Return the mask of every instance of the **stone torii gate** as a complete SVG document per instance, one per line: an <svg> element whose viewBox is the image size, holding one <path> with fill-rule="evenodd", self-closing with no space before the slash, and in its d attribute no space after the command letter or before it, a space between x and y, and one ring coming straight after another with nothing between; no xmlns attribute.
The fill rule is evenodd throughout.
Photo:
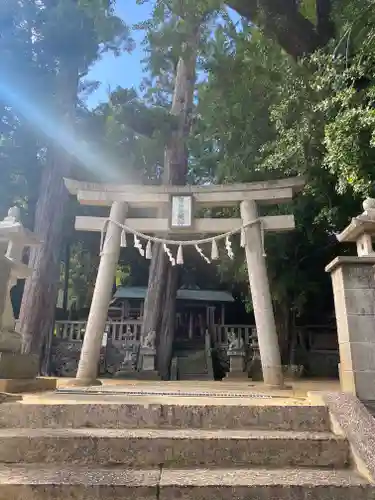
<svg viewBox="0 0 375 500"><path fill-rule="evenodd" d="M226 185L190 186L164 186L120 185L89 183L66 179L65 184L70 193L76 196L79 202L83 205L110 207L109 218L77 216L75 226L77 230L102 232L105 225L107 228L99 268L76 378L71 384L78 386L97 385L101 383L96 380L101 345L111 297L113 282L120 253L122 226L125 222L128 227L145 234L177 235L182 239L183 235L218 234L244 227L246 257L264 381L268 385L278 387L283 385L282 367L263 246L263 230L277 232L293 230L295 226L293 215L258 216L258 205L268 205L286 203L291 201L295 193L301 191L304 185L303 178L291 178L282 180ZM197 208L208 207L231 207L240 205L241 218L198 218L193 215ZM176 220L174 209L179 205L185 208L183 220ZM170 217L163 218L155 217L161 210L165 213L169 213ZM134 217L137 213L141 208L143 217Z"/></svg>

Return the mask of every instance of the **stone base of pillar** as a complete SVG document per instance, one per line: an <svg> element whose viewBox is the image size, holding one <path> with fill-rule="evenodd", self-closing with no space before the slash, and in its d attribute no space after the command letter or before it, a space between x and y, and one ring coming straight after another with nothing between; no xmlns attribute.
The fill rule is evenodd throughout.
<svg viewBox="0 0 375 500"><path fill-rule="evenodd" d="M228 352L229 361L230 369L226 377L227 379L231 379L236 378L234 379L244 378L242 379L248 378L248 374L244 370L244 352L241 350L237 351L232 351Z"/></svg>
<svg viewBox="0 0 375 500"><path fill-rule="evenodd" d="M30 393L50 391L55 391L57 384L57 380L52 378L36 378L24 379L26 378L18 379L6 379L2 378L4 379L0 379L0 402L9 401L20 399L20 396L12 396L14 395L24 393Z"/></svg>
<svg viewBox="0 0 375 500"><path fill-rule="evenodd" d="M0 352L0 379L34 379L37 377L39 370L39 358L37 355L8 352Z"/></svg>
<svg viewBox="0 0 375 500"><path fill-rule="evenodd" d="M285 386L284 382L284 378L281 366L268 366L263 368L263 374L264 384L271 388L283 389Z"/></svg>
<svg viewBox="0 0 375 500"><path fill-rule="evenodd" d="M1 329L0 332L0 351L10 353L10 352L15 353L20 353L22 345L22 338L21 334L13 330Z"/></svg>
<svg viewBox="0 0 375 500"><path fill-rule="evenodd" d="M140 351L141 361L141 372L154 371L155 369L156 350L152 348L148 348L142 347Z"/></svg>
<svg viewBox="0 0 375 500"><path fill-rule="evenodd" d="M157 380L161 378L155 368L156 352L155 348L142 347L140 351L141 361L141 369L138 373L138 378L142 380Z"/></svg>
<svg viewBox="0 0 375 500"><path fill-rule="evenodd" d="M39 356L32 354L25 354L0 351L0 393L17 394L27 392L55 391L57 383L56 379L42 378L37 377L39 370ZM3 400L5 396L1 396L0 400Z"/></svg>
<svg viewBox="0 0 375 500"><path fill-rule="evenodd" d="M97 386L101 386L102 382L101 381L97 379L79 378L74 378L76 379L72 379L65 384L68 387L84 387Z"/></svg>

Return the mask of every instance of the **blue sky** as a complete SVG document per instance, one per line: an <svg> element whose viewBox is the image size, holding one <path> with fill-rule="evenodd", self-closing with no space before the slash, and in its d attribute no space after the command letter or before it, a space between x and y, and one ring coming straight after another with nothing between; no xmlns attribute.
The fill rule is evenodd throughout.
<svg viewBox="0 0 375 500"><path fill-rule="evenodd" d="M116 57L110 53L104 55L102 59L95 64L89 75L90 79L101 82L100 88L89 97L87 104L91 107L99 103L107 100L108 93L108 89L113 89L119 86L126 88L133 87L137 87L140 83L143 75L141 61L144 57L142 43L145 32L134 30L131 35L136 44L136 48L131 54L125 53L118 57ZM117 0L116 5L116 12L130 27L142 21L149 19L151 15L153 0L151 0L142 5L137 5L135 0ZM235 12L230 10L229 12L233 20L237 21L240 17Z"/></svg>
<svg viewBox="0 0 375 500"><path fill-rule="evenodd" d="M113 56L112 54L106 54L92 69L89 75L90 79L96 80L101 82L100 88L89 97L89 105L94 105L99 102L107 100L108 86L112 89L118 86L127 87L138 86L142 78L141 60L143 59L143 50L141 44L144 35L142 31L135 31L131 34L136 43L136 49L130 54L125 53L118 57ZM150 17L151 8L151 4L147 3L142 5L137 5L135 0L117 0L116 12L118 16L124 19L127 24L131 26Z"/></svg>

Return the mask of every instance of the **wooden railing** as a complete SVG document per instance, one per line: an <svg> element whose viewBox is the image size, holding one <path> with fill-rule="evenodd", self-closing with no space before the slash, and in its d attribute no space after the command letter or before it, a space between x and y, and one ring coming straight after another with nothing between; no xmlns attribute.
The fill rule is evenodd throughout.
<svg viewBox="0 0 375 500"><path fill-rule="evenodd" d="M257 338L256 330L255 326L247 325L213 325L212 329L213 341L216 346L224 345L228 345L228 338L231 334L235 334L236 338L242 337L246 346L254 343Z"/></svg>
<svg viewBox="0 0 375 500"><path fill-rule="evenodd" d="M107 322L105 330L107 334L107 338L116 341L121 341L125 342L130 340L135 341L140 341L141 333L141 321L134 320L130 321ZM87 321L72 321L64 320L55 322L54 337L66 341L83 341L87 323Z"/></svg>
<svg viewBox="0 0 375 500"><path fill-rule="evenodd" d="M244 341L245 345L253 344L256 339L256 330L254 326L248 325L213 325L210 329L214 346L228 345L228 336L234 333L237 338L241 337ZM115 342L136 342L141 340L141 330L142 324L141 320L127 320L123 321L110 321L106 323L107 338ZM55 338L67 341L83 341L87 323L87 321L75 321L64 320L55 322L54 334Z"/></svg>

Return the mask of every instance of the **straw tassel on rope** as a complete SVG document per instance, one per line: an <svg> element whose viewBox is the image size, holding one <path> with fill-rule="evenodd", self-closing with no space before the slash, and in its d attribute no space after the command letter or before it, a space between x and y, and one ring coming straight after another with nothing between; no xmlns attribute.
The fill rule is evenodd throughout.
<svg viewBox="0 0 375 500"><path fill-rule="evenodd" d="M215 239L212 240L211 253L211 260L217 260L219 259L219 255L217 243Z"/></svg>
<svg viewBox="0 0 375 500"><path fill-rule="evenodd" d="M124 228L123 228L121 232L120 246L123 248L127 247L127 245L126 232Z"/></svg>
<svg viewBox="0 0 375 500"><path fill-rule="evenodd" d="M229 236L227 236L225 242L226 250L229 258L232 260L234 259L234 254L232 248L231 242Z"/></svg>
<svg viewBox="0 0 375 500"><path fill-rule="evenodd" d="M164 251L167 255L170 261L172 266L174 266L176 265L176 261L172 254L171 250L168 247L164 242L163 247Z"/></svg>
<svg viewBox="0 0 375 500"><path fill-rule="evenodd" d="M181 245L179 245L177 253L176 262L179 266L180 265L184 264L183 254L183 250Z"/></svg>
<svg viewBox="0 0 375 500"><path fill-rule="evenodd" d="M219 258L218 241L225 239L225 247L229 258L234 259L234 254L230 238L233 235L240 232L241 238L241 248L246 246L246 228L255 224L260 224L261 235L263 251L263 255L266 256L264 245L264 234L265 230L263 222L261 218L255 219L238 228L213 237L204 238L197 240L184 241L176 240L169 240L154 236L150 236L109 218L105 222L101 230L100 255L102 255L108 242L112 237L107 235L108 224L111 223L122 229L120 240L121 247L127 247L127 233L132 234L134 239L134 247L138 249L139 253L149 261L152 257L152 248L153 244L162 244L165 252L167 254L172 265L183 264L184 260L183 255L183 246L191 245L195 247L197 251L208 263ZM211 260L204 254L200 246L201 244L211 244ZM174 257L168 245L174 245L178 247L176 259ZM146 245L144 250L141 240L144 240Z"/></svg>
<svg viewBox="0 0 375 500"><path fill-rule="evenodd" d="M146 247L146 253L145 257L147 260L151 260L152 258L152 245L150 240L148 240Z"/></svg>
<svg viewBox="0 0 375 500"><path fill-rule="evenodd" d="M138 237L134 234L134 247L137 248L141 256L144 256L145 254L145 252L140 241Z"/></svg>
<svg viewBox="0 0 375 500"><path fill-rule="evenodd" d="M204 254L202 250L199 246L199 245L196 244L195 247L196 250L207 263L211 263L210 259Z"/></svg>

